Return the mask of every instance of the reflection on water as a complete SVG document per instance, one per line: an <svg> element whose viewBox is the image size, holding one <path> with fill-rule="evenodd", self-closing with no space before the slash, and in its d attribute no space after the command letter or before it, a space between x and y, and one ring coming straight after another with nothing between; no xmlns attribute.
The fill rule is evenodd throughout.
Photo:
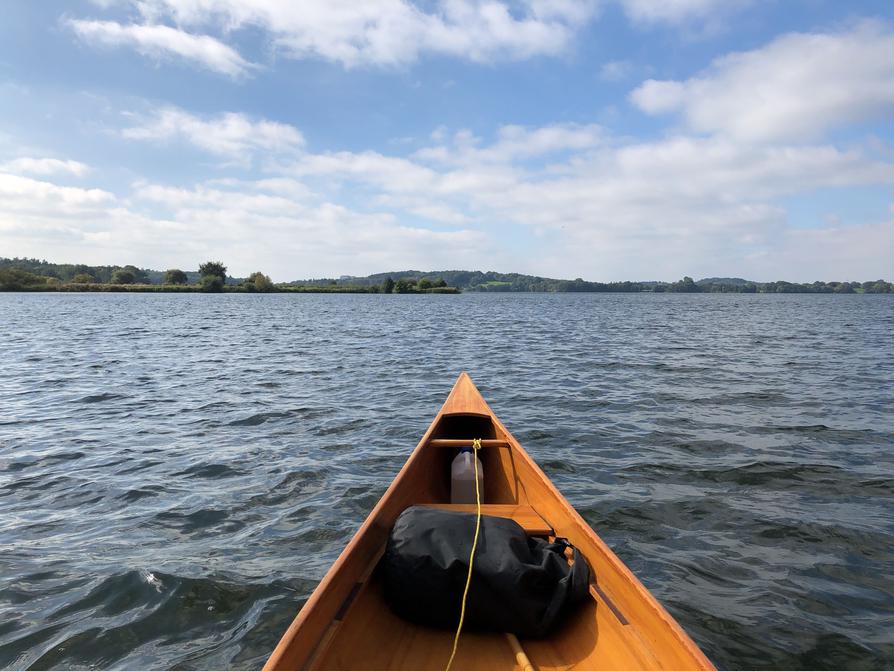
<svg viewBox="0 0 894 671"><path fill-rule="evenodd" d="M380 496L434 415L460 370L468 370L495 410L576 507L723 669L881 669L894 667L894 454L894 301L890 296L762 295L464 295L458 296L47 294L0 294L3 346L0 355L0 668L258 668L323 573Z"/></svg>

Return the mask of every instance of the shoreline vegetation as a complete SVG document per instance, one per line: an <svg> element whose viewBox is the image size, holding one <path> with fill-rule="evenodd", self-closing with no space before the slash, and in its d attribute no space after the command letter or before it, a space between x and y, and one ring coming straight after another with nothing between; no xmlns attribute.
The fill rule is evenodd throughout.
<svg viewBox="0 0 894 671"><path fill-rule="evenodd" d="M218 261L209 261L199 266L198 271L140 269L134 266L90 266L82 264L58 264L36 259L0 257L0 291L69 292L273 293L352 293L455 294L463 292L549 292L676 293L827 293L847 294L870 293L894 293L894 284L881 279L861 282L832 282L794 283L783 281L759 282L736 278L706 278L696 281L689 277L673 282L590 282L582 279L564 280L512 273L472 271L400 271L359 277L349 276L275 283L262 272L254 272L245 279L228 276L226 266Z"/></svg>

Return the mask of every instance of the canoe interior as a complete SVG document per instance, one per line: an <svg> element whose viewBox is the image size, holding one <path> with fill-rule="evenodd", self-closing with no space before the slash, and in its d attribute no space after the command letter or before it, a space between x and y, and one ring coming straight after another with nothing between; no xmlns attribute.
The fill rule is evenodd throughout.
<svg viewBox="0 0 894 671"><path fill-rule="evenodd" d="M451 651L453 632L414 625L392 614L384 599L375 568L394 520L408 506L418 504L448 505L450 465L460 442L482 437L484 446L479 453L485 472L484 504L517 516L533 534L549 529L571 541L584 553L595 573L589 599L548 639L521 641L535 669L710 669L714 668L683 631L570 506L485 404L467 376L461 376L447 402L391 486L296 618L268 662L264 670L315 670L342 669L442 671ZM464 632L453 669L463 670L521 669L504 635Z"/></svg>

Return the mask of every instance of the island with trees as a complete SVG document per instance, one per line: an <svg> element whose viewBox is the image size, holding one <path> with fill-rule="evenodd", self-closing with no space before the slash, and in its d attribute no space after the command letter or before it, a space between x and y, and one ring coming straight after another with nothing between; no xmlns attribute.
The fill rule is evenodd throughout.
<svg viewBox="0 0 894 671"><path fill-rule="evenodd" d="M463 292L556 292L679 293L759 293L894 294L894 284L885 280L796 283L784 281L760 282L736 278L705 278L697 281L688 276L674 282L646 281L593 282L577 278L572 280L548 278L524 274L458 270L426 271L406 270L362 276L300 280L275 284L269 276L258 270L245 278L233 278L222 261L208 261L199 265L197 270L169 269L162 271L130 266L92 266L80 264L57 264L43 260L23 258L0 258L0 291L96 291L240 293L373 293L396 294L453 294Z"/></svg>
<svg viewBox="0 0 894 671"><path fill-rule="evenodd" d="M269 276L259 270L244 278L236 278L229 275L226 265L220 261L208 261L199 265L196 272L173 268L162 271L138 268L132 265L118 266L90 266L82 264L56 264L43 260L24 258L0 258L0 291L111 292L192 292L215 293L353 293L454 294L460 292L460 288L449 286L443 278L416 278L401 276L395 280L387 276L379 283L354 283L335 280L310 280L306 282L274 283Z"/></svg>

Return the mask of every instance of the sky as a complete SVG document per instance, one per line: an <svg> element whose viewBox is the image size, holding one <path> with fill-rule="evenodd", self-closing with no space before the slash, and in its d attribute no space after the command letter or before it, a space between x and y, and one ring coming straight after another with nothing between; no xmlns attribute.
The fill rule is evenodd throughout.
<svg viewBox="0 0 894 671"><path fill-rule="evenodd" d="M260 270L278 281L403 270L474 269L601 281L723 276L789 281L894 279L894 5L888 0L240 0L5 0L0 26L0 256L38 257L49 261L193 270L204 260L220 259L236 277Z"/></svg>

